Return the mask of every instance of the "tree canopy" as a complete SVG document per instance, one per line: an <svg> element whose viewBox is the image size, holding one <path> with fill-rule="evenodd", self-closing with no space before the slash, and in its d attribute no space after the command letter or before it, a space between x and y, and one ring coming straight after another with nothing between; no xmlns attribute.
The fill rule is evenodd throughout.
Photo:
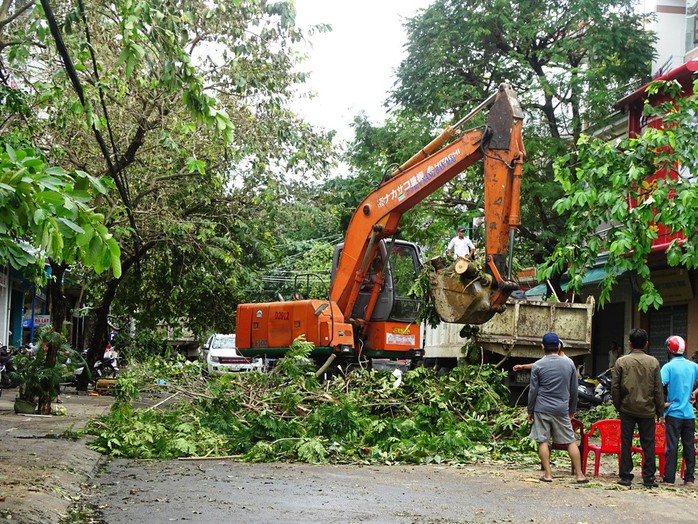
<svg viewBox="0 0 698 524"><path fill-rule="evenodd" d="M83 172L68 173L61 168L47 165L42 155L29 147L16 150L7 142L4 151L0 153L0 260L7 263L40 281L45 278L44 265L48 258L69 264L79 262L91 267L98 273L110 268L116 277L121 275L119 246L103 223L105 217L89 206L96 197L106 195L110 188L109 181L95 178Z"/></svg>
<svg viewBox="0 0 698 524"><path fill-rule="evenodd" d="M306 75L299 71L295 45L307 36L295 26L293 3L246 0L214 4L193 0L173 2L146 0L43 2L37 6L6 0L7 17L0 36L3 92L22 99L24 106L7 112L2 129L3 139L29 144L43 156L45 163L71 173L84 173L114 190L89 202L120 246L122 275L115 271L95 279L80 267L70 273L94 306L97 328L89 346L104 347L109 314L131 316L148 325L185 319L196 329L231 329L235 303L262 287L257 273L275 260L275 233L285 226L273 221L273 214L285 197L288 180L293 177L311 179L327 172L334 160L330 137L311 128L289 109L289 101Z"/></svg>
<svg viewBox="0 0 698 524"><path fill-rule="evenodd" d="M357 138L350 152L350 159L363 175L377 181L387 163L407 160L405 144L413 152L426 143L425 136L433 135L435 129L463 116L504 82L511 84L519 96L526 114L524 137L527 154L522 191L522 225L520 230L528 260L539 263L553 250L564 227L564 220L552 211L553 203L563 194L553 178L553 160L573 149L584 128L609 114L613 103L633 83L649 72L653 49L653 36L642 28L643 17L635 13L632 0L561 0L541 2L530 0L494 0L476 1L437 0L407 22L407 56L398 68L396 85L387 103L392 107L392 119L384 126L376 129L364 120L357 120ZM422 235L428 226L432 244L445 241L457 226L482 213L482 180L479 166L426 201L426 205L406 216L405 234Z"/></svg>

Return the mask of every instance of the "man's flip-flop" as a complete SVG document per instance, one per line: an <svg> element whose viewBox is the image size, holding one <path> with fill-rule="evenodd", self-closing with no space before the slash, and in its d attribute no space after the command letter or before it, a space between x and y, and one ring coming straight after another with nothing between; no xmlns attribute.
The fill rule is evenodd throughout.
<svg viewBox="0 0 698 524"><path fill-rule="evenodd" d="M538 480L541 482L549 483L553 482L553 479L548 479L544 477L542 477Z"/></svg>
<svg viewBox="0 0 698 524"><path fill-rule="evenodd" d="M576 480L576 483L579 484L585 484L589 483L589 479L583 479L581 480Z"/></svg>

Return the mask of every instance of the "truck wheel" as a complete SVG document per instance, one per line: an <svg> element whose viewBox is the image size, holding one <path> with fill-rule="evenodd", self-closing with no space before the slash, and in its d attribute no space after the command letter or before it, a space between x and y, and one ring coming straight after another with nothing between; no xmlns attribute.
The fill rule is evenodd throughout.
<svg viewBox="0 0 698 524"><path fill-rule="evenodd" d="M437 363L437 359L435 358L426 358L426 357L422 359L422 366L428 369L432 369L435 368Z"/></svg>
<svg viewBox="0 0 698 524"><path fill-rule="evenodd" d="M410 360L409 366L408 370L413 370L418 368L421 367L426 367L425 363L425 359L421 358L416 358L418 359L414 359Z"/></svg>
<svg viewBox="0 0 698 524"><path fill-rule="evenodd" d="M457 358L437 358L436 366L438 370L437 375L442 376L448 374L453 369L457 366Z"/></svg>

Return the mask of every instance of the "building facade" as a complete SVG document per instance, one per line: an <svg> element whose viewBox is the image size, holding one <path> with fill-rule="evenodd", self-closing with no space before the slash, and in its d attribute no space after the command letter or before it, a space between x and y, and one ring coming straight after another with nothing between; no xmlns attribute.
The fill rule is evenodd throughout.
<svg viewBox="0 0 698 524"><path fill-rule="evenodd" d="M593 322L592 352L585 361L585 370L591 374L601 373L608 367L610 346L614 342L625 347L629 331L636 326L646 329L650 337L650 351L663 364L667 359L664 343L669 335L680 335L687 340L689 357L698 352L698 272L678 267L670 267L666 261L665 250L676 235L659 225L659 236L653 243L651 256L648 260L651 270L651 277L664 302L659 309L641 313L638 309L640 285L635 275L627 273L618 275L618 283L612 293L610 301L603 308L599 308ZM654 80L676 80L683 87L683 96L693 96L693 82L698 74L698 0L658 0L653 8L646 3L649 13L653 15L652 29L657 35L656 54L650 77ZM654 106L666 100L660 96L648 97L645 91L647 85L643 85L618 102L616 106L623 116L622 125L627 136L639 136L648 128L661 126L661 121L648 121L642 113L646 99ZM598 299L599 291L593 278L585 277L584 297L590 295ZM681 172L680 176L696 177L697 173ZM589 272L604 272L598 266Z"/></svg>
<svg viewBox="0 0 698 524"><path fill-rule="evenodd" d="M25 302L25 294L28 288L28 283L20 273L8 266L0 266L0 346L10 346L19 347L24 341L23 321Z"/></svg>

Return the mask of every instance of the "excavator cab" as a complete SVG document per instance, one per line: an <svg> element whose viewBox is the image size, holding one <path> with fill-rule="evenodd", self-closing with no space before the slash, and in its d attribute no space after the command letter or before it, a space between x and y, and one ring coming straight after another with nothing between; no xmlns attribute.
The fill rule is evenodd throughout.
<svg viewBox="0 0 698 524"><path fill-rule="evenodd" d="M397 322L412 323L416 320L420 304L418 300L407 295L421 270L421 264L417 246L413 243L400 240L391 241L381 240L376 255L371 262L352 312L352 317L363 319L370 299L375 281L380 273L384 273L384 283L379 293L378 298L370 319L365 319L373 322ZM344 244L337 244L333 257L332 272L332 279L334 279ZM387 259L387 268L384 266Z"/></svg>

